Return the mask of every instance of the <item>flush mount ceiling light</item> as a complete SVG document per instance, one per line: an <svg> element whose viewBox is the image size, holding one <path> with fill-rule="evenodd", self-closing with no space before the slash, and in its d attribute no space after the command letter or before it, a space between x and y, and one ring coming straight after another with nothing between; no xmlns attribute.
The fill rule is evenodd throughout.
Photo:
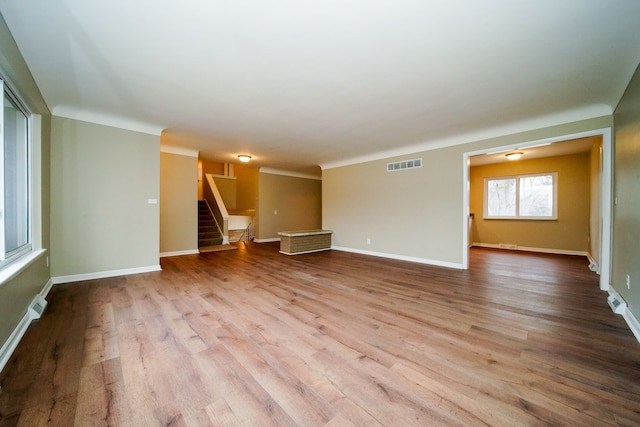
<svg viewBox="0 0 640 427"><path fill-rule="evenodd" d="M252 157L250 155L242 154L237 156L240 161L246 163L250 161Z"/></svg>
<svg viewBox="0 0 640 427"><path fill-rule="evenodd" d="M520 158L523 154L523 152L511 152L504 155L506 156L508 160L516 160Z"/></svg>

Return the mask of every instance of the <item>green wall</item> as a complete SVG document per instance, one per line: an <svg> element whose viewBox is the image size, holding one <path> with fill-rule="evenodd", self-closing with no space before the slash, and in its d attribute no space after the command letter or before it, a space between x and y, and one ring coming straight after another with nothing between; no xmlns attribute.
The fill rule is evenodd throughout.
<svg viewBox="0 0 640 427"><path fill-rule="evenodd" d="M161 175L160 192L160 254L168 254L186 252L193 252L198 250L198 157L188 156L166 152L160 152L160 169Z"/></svg>
<svg viewBox="0 0 640 427"><path fill-rule="evenodd" d="M0 15L0 73L18 93L26 105L36 117L35 122L39 122L40 130L39 135L34 135L32 149L33 183L32 216L33 246L35 251L42 251L40 255L13 277L0 283L0 349L6 349L8 339L25 315L29 304L37 294L45 288L50 278L50 271L47 265L50 225L49 219L50 205L50 135L51 115L4 21ZM0 359L8 354L0 353Z"/></svg>
<svg viewBox="0 0 640 427"><path fill-rule="evenodd" d="M159 207L158 200L160 196L160 137L71 119L54 116L52 124L51 184L52 190L51 218L53 226L51 232L51 265L54 282L64 281L70 276L134 269L150 270L159 267ZM156 204L149 203L149 199L156 199Z"/></svg>
<svg viewBox="0 0 640 427"><path fill-rule="evenodd" d="M614 150L614 196L617 201L614 205L613 220L613 237L612 286L626 300L629 310L637 320L640 320L640 71L637 70L614 114L615 133ZM626 279L627 274L630 278L630 286L627 288Z"/></svg>
<svg viewBox="0 0 640 427"><path fill-rule="evenodd" d="M487 149L581 133L611 127L612 117L601 117L448 147L418 152L412 154L323 170L322 222L324 228L333 230L333 244L347 250L376 253L381 255L404 258L439 265L462 268L465 249L463 245L463 224L467 223L464 208L464 154ZM386 172L387 162L423 158L423 168L392 172Z"/></svg>
<svg viewBox="0 0 640 427"><path fill-rule="evenodd" d="M256 233L256 240L279 238L278 232L282 231L320 229L322 223L321 216L322 210L321 189L323 184L321 180L271 173L259 172L259 178L258 226Z"/></svg>

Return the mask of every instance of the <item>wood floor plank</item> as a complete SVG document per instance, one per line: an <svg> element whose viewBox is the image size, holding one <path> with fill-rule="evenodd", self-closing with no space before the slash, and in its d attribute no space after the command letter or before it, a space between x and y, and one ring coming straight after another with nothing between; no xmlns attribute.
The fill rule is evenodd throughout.
<svg viewBox="0 0 640 427"><path fill-rule="evenodd" d="M246 243L232 251L162 258L162 271L55 286L48 297L49 304L42 318L31 325L0 377L0 427L60 425L157 426L410 426L435 425L460 426L545 425L640 426L640 346L622 318L611 311L585 258L481 249L470 250L470 270L464 271L335 251L293 256L278 254L278 244Z"/></svg>

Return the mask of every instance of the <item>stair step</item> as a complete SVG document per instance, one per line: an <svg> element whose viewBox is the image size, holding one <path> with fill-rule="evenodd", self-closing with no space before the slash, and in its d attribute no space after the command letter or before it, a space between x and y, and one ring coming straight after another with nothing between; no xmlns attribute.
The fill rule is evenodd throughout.
<svg viewBox="0 0 640 427"><path fill-rule="evenodd" d="M202 239L221 238L220 233L216 232L208 232L206 233L199 233L198 237L200 241Z"/></svg>
<svg viewBox="0 0 640 427"><path fill-rule="evenodd" d="M198 201L198 247L221 245L223 241L221 234L205 201Z"/></svg>
<svg viewBox="0 0 640 427"><path fill-rule="evenodd" d="M208 246L213 246L222 244L223 240L222 238L219 238L215 239L207 239L199 240L198 245L199 247Z"/></svg>

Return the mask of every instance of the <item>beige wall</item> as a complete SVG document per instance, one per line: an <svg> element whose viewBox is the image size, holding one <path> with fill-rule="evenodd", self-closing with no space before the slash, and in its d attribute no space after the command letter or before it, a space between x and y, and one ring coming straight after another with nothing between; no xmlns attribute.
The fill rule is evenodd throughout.
<svg viewBox="0 0 640 427"><path fill-rule="evenodd" d="M235 175L237 179L237 203L236 208L241 210L258 209L259 174L259 169L240 165L235 165Z"/></svg>
<svg viewBox="0 0 640 427"><path fill-rule="evenodd" d="M235 177L226 177L214 176L213 179L221 196L227 210L236 209L237 182Z"/></svg>
<svg viewBox="0 0 640 427"><path fill-rule="evenodd" d="M198 161L197 157L161 152L160 157L160 254L190 251L196 251L198 247L198 207L197 203L198 179Z"/></svg>
<svg viewBox="0 0 640 427"><path fill-rule="evenodd" d="M218 175L224 175L224 163L202 159L201 159L203 175L209 174Z"/></svg>
<svg viewBox="0 0 640 427"><path fill-rule="evenodd" d="M258 219L259 227L256 231L256 239L272 239L279 238L277 233L281 231L317 229L321 227L322 201L321 196L322 180L305 178L259 172L259 198Z"/></svg>
<svg viewBox="0 0 640 427"><path fill-rule="evenodd" d="M0 15L0 74L9 81L33 114L40 115L40 134L33 141L32 149L33 183L33 205L32 203L34 248L50 250L50 222L49 218L50 206L50 136L51 117L50 113L4 21ZM49 280L51 272L46 264L46 257L51 255L46 251L42 256L26 267L22 272L11 279L0 284L0 349L4 346L8 338L26 314L28 306L37 293L41 292Z"/></svg>
<svg viewBox="0 0 640 427"><path fill-rule="evenodd" d="M463 225L466 221L463 205L464 190L463 183L463 157L464 153L606 128L612 125L611 117L597 118L514 134L451 147L420 152L404 156L323 170L323 185L322 214L323 228L334 230L334 245L350 250L375 252L388 256L401 256L433 263L461 267L463 262ZM386 162L418 158L423 158L424 168L396 172L386 172ZM367 238L371 238L371 243L367 245Z"/></svg>
<svg viewBox="0 0 640 427"><path fill-rule="evenodd" d="M249 167L241 165L235 165L235 174L237 178L237 209L242 210L253 210L254 212L253 222L254 236L259 236L259 184L260 174L258 168Z"/></svg>
<svg viewBox="0 0 640 427"><path fill-rule="evenodd" d="M502 244L514 244L520 247L587 253L589 246L590 184L590 153L578 154L477 166L470 168L470 210L474 215L472 230L473 243L495 245ZM484 183L486 178L527 174L547 173L548 172L557 172L558 196L557 220L519 220L483 219L484 197Z"/></svg>
<svg viewBox="0 0 640 427"><path fill-rule="evenodd" d="M623 296L636 320L640 321L640 71L637 70L614 114L615 130L615 142L614 195L618 202L614 205L613 220L613 235L612 286ZM631 283L629 290L626 285L626 274L630 275Z"/></svg>
<svg viewBox="0 0 640 427"><path fill-rule="evenodd" d="M51 218L52 223L51 238L51 268L53 277L113 271L114 270L149 268L159 265L159 204L148 204L148 199L158 199L160 180L160 137L91 123L54 116L52 122L51 185L52 189Z"/></svg>

